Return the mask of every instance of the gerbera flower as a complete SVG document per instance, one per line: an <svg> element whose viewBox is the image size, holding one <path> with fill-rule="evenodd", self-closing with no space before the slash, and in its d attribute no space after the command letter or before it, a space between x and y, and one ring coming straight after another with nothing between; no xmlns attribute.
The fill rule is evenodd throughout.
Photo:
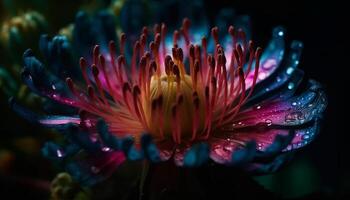
<svg viewBox="0 0 350 200"><path fill-rule="evenodd" d="M67 170L77 179L88 184L92 184L109 174L127 159L134 160L147 159L156 163L173 159L177 166L199 166L210 160L219 164L240 166L245 170L257 172L267 172L276 170L288 156L288 152L292 152L308 144L316 135L319 125L319 120L326 105L325 95L318 82L310 81L306 90L296 95L296 89L302 78L303 72L297 68L303 43L296 41L292 42L288 56L284 59L284 31L280 26L274 29L271 41L264 51L250 40L242 29L229 26L225 37L220 37L218 27L211 28L211 37L202 37L199 41L196 33L191 32L189 19L184 19L182 27L168 37L166 24L155 25L152 32L147 27L143 28L139 38L132 46L128 46L127 35L121 34L118 42L110 41L106 46L106 38L113 37L114 32L110 31L111 21L105 20L100 24L96 24L93 33L77 25L76 42L82 41L96 42L96 38L102 41L101 45L92 46L90 55L85 53L79 62L80 67L67 66L65 54L69 49L69 45L62 36L52 42L45 36L40 45L51 67L58 71L53 74L35 57L30 49L24 53L23 81L34 91L70 107L71 116L44 116L34 115L11 100L11 106L21 114L45 126L56 128L64 133L67 141L65 145L48 143L44 149L45 155L65 165ZM80 73L69 73L80 68ZM88 48L85 42L80 47ZM101 34L96 30L103 30L105 34Z"/></svg>

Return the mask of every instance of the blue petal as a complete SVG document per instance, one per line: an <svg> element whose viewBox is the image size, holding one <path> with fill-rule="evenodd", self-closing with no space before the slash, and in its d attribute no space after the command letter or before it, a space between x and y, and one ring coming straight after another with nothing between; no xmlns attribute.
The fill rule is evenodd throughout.
<svg viewBox="0 0 350 200"><path fill-rule="evenodd" d="M102 141L104 144L105 145L115 150L120 150L121 148L121 140L120 140L109 132L108 129L108 127L104 120L101 119L97 122L96 127L97 125L97 129Z"/></svg>
<svg viewBox="0 0 350 200"><path fill-rule="evenodd" d="M300 83L303 77L303 72L297 69L299 62L303 46L301 42L297 41L293 41L291 45L290 51L287 58L282 62L281 66L276 69L271 75L257 85L256 86L252 95L246 105L248 107L253 104L267 99L276 96L276 94L283 92L288 91L289 96L285 95L282 97L287 98L293 94L297 87Z"/></svg>
<svg viewBox="0 0 350 200"><path fill-rule="evenodd" d="M102 148L102 145L98 142L91 141L90 134L82 130L78 127L75 125L71 124L67 130L66 136L70 141L72 143L76 144L86 151L90 153L93 153L100 152Z"/></svg>
<svg viewBox="0 0 350 200"><path fill-rule="evenodd" d="M37 60L32 51L33 50L27 49L24 53L23 57L24 65L21 76L23 81L31 90L39 95L46 96L52 93L57 93L61 95L69 96L70 93L64 81L61 80L61 79L49 72L39 60Z"/></svg>
<svg viewBox="0 0 350 200"><path fill-rule="evenodd" d="M266 157L273 156L279 153L289 145L293 139L295 134L295 132L292 128L287 135L277 135L274 140L273 143L262 152L258 152L257 156L260 157Z"/></svg>
<svg viewBox="0 0 350 200"><path fill-rule="evenodd" d="M77 68L78 60L74 60L72 53L73 51L68 40L65 36L56 36L51 39L46 35L42 35L40 38L39 46L42 53L51 71L62 79L64 79L68 76L72 77L76 77L80 75L80 71L78 67Z"/></svg>
<svg viewBox="0 0 350 200"><path fill-rule="evenodd" d="M184 156L183 165L186 166L193 167L200 166L207 162L209 158L209 145L206 143L199 143L194 145L193 145Z"/></svg>
<svg viewBox="0 0 350 200"><path fill-rule="evenodd" d="M233 152L231 159L231 161L230 165L236 165L234 166L241 165L250 161L253 159L256 153L256 143L253 141L249 142L243 147L243 148Z"/></svg>
<svg viewBox="0 0 350 200"><path fill-rule="evenodd" d="M134 141L132 137L124 137L126 138L122 138L121 144L121 148L129 160L139 160L143 158L143 156L142 152L138 151L134 146Z"/></svg>
<svg viewBox="0 0 350 200"><path fill-rule="evenodd" d="M153 142L152 137L150 134L143 134L141 138L141 144L142 148L145 158L149 159L150 161L157 162L161 161L161 160L158 148L157 147Z"/></svg>

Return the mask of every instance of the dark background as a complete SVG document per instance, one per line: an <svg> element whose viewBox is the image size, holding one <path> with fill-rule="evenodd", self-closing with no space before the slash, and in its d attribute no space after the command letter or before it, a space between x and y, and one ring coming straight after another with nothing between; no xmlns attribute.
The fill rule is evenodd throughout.
<svg viewBox="0 0 350 200"><path fill-rule="evenodd" d="M317 79L325 88L329 102L322 125L321 133L315 141L298 154L289 166L274 175L256 178L266 188L282 196L301 199L322 198L333 198L339 195L344 196L349 193L350 177L348 166L345 162L346 150L347 145L341 145L340 141L344 141L345 127L348 116L346 116L345 95L348 91L349 84L345 83L349 65L349 58L345 48L346 37L344 33L348 26L345 16L348 11L345 6L335 1L275 1L219 0L211 1L207 0L205 6L210 19L214 19L220 9L226 7L233 7L238 14L246 14L251 16L253 28L252 32L256 41L263 46L268 40L273 26L282 25L287 29L287 46L294 39L304 41L304 49L299 67L305 71L308 78ZM1 98L1 124L0 128L1 140L6 141L6 134L15 134L19 131L38 130L20 118L12 115L7 105L7 99ZM0 177L1 188L10 191L22 191L29 193L26 189L6 177ZM313 176L307 176L300 180L296 180L296 177L305 175L305 171L309 170ZM295 177L288 176L288 172L295 172ZM26 124L22 127L16 127L17 123ZM51 173L43 175L38 172L32 172L44 177ZM23 166L24 173L29 173L25 166ZM306 188L304 191L299 191Z"/></svg>

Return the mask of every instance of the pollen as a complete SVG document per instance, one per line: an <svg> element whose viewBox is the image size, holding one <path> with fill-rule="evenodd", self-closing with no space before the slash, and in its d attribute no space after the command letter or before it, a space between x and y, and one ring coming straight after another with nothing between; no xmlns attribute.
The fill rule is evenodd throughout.
<svg viewBox="0 0 350 200"><path fill-rule="evenodd" d="M181 76L177 77L174 73L167 75L163 75L159 78L155 76L151 77L150 88L150 102L146 101L144 103L149 106L147 110L149 118L148 122L150 125L150 132L157 138L172 138L176 141L180 141L182 137L186 140L190 139L194 131L198 132L203 131L204 119L203 113L204 107L203 102L205 96L201 93L199 94L193 87L192 78L188 75Z"/></svg>

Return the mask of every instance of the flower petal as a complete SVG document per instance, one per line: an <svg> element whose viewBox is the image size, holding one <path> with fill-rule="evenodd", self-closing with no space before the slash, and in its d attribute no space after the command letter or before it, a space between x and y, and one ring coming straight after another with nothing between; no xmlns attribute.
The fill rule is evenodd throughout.
<svg viewBox="0 0 350 200"><path fill-rule="evenodd" d="M33 123L37 123L43 126L50 128L54 128L58 130L65 130L69 128L69 125L75 124L78 125L80 124L81 120L78 116L72 116L52 115L40 115L35 113L20 105L16 102L14 98L10 98L9 101L10 106L12 110L13 110L19 115L24 118Z"/></svg>
<svg viewBox="0 0 350 200"><path fill-rule="evenodd" d="M61 103L71 106L79 106L79 102L75 101L66 85L66 83L46 69L42 63L34 56L33 51L29 49L23 54L24 65L21 76L24 83L34 92L39 95L51 98Z"/></svg>
<svg viewBox="0 0 350 200"><path fill-rule="evenodd" d="M197 167L202 165L208 161L209 157L209 148L208 144L204 143L197 143L199 144L194 144L184 156L183 163L184 166L193 167L197 166Z"/></svg>
<svg viewBox="0 0 350 200"><path fill-rule="evenodd" d="M262 125L271 126L275 125L288 126L292 126L304 124L309 122L322 115L327 103L325 93L321 87L320 84L314 81L310 81L308 88L305 92L298 96L282 101L278 99L274 101L268 101L242 112L236 117L234 123L233 121L231 125L233 129L251 126L257 126Z"/></svg>
<svg viewBox="0 0 350 200"><path fill-rule="evenodd" d="M74 61L72 54L73 50L68 40L65 36L61 36L57 35L51 39L46 35L41 35L39 43L40 50L44 56L48 66L49 66L51 72L59 77L63 80L68 76L76 77L80 75L80 71L79 68L75 67L77 65L77 61Z"/></svg>
<svg viewBox="0 0 350 200"><path fill-rule="evenodd" d="M277 95L275 94L288 91L290 95L295 93L294 92L301 81L304 73L300 70L297 69L302 51L303 45L300 41L293 41L289 50L288 55L281 64L281 66L276 69L270 76L263 80L257 85L256 85L252 94L248 101L245 105L247 107L256 103L262 101ZM283 99L289 97L289 95L284 95Z"/></svg>
<svg viewBox="0 0 350 200"><path fill-rule="evenodd" d="M284 55L285 47L284 36L285 32L283 28L281 27L276 27L273 31L272 38L268 45L265 49L261 57L260 62L260 66L257 79L256 84L258 84L267 78L279 67ZM246 89L249 89L252 85L254 77L254 72L255 70L251 70L251 71L248 75L246 81ZM253 65L253 69L255 68L255 65Z"/></svg>

